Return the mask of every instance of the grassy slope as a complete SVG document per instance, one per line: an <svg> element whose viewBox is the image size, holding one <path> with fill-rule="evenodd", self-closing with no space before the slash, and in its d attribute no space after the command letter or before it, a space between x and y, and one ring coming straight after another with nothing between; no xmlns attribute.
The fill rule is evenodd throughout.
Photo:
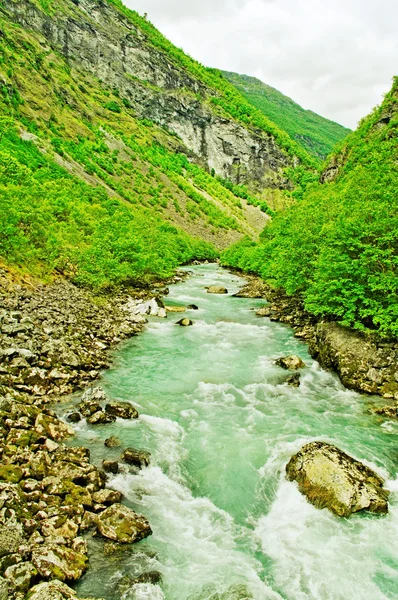
<svg viewBox="0 0 398 600"><path fill-rule="evenodd" d="M337 143L347 136L350 130L311 111L303 108L291 99L272 87L253 77L229 72L222 72L225 77L249 102L277 125L282 128L308 152L318 158L325 158Z"/></svg>
<svg viewBox="0 0 398 600"><path fill-rule="evenodd" d="M223 263L258 272L277 286L286 289L289 294L303 294L307 309L315 314L338 321L361 330L374 330L387 337L398 337L398 221L397 200L398 178L398 80L396 77L392 89L386 96L382 104L360 123L359 128L340 143L327 165L327 172L334 167L333 180L323 184L319 183L310 184L299 202L275 218L271 226L264 230L260 246L246 240L227 250L223 256Z"/></svg>
<svg viewBox="0 0 398 600"><path fill-rule="evenodd" d="M179 143L172 135L150 122L137 120L131 108L119 98L117 90L109 90L95 78L72 68L37 35L11 23L0 12L0 110L3 117L0 136L0 168L2 172L0 204L2 235L0 241L0 257L42 276L48 276L55 268L69 274L76 280L93 285L105 285L129 279L169 273L176 265L198 255L211 257L216 255L211 245L225 246L243 234L255 237L257 233L246 219L246 203L261 204L260 200L249 195L244 188L232 186L211 176L175 150ZM102 231L111 236L110 224L105 223L117 210L119 219L139 224L133 236L115 226L112 233L130 239L130 250L138 255L129 258L127 247L111 250L107 266L101 256L101 247L116 240L101 241ZM57 226L58 203L62 204L62 219L66 233ZM68 6L68 1L46 5L47 10ZM195 241L179 228L206 240L209 244ZM29 167L22 180L18 178L23 165Z"/></svg>

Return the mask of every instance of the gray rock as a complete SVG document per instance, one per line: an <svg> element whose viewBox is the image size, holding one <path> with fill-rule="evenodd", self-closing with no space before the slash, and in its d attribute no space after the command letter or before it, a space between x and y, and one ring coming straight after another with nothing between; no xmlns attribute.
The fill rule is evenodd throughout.
<svg viewBox="0 0 398 600"><path fill-rule="evenodd" d="M124 419L134 419L139 417L138 413L136 409L132 405L127 402L111 402L105 405L105 412L116 417Z"/></svg>
<svg viewBox="0 0 398 600"><path fill-rule="evenodd" d="M21 528L15 527L9 527L4 525L0 525L0 558L10 554L17 553L20 547L24 542Z"/></svg>
<svg viewBox="0 0 398 600"><path fill-rule="evenodd" d="M388 498L389 492L383 488L384 480L368 467L351 457L334 446L321 442L313 442L306 445L294 456L290 460L286 467L287 478L291 481L297 481L299 489L316 508L327 508L337 515L347 517L356 512L366 510L371 512L384 514L388 512Z"/></svg>
<svg viewBox="0 0 398 600"><path fill-rule="evenodd" d="M297 370L298 369L303 368L306 366L304 362L297 356L295 355L290 355L292 356L282 357L276 360L275 364L285 369Z"/></svg>
<svg viewBox="0 0 398 600"><path fill-rule="evenodd" d="M87 556L71 549L64 545L50 542L46 544L35 546L32 551L32 562L41 576L45 578L58 579L62 581L75 581L80 578L87 568L88 564L88 560Z"/></svg>
<svg viewBox="0 0 398 600"><path fill-rule="evenodd" d="M216 285L212 285L207 288L207 293L212 294L228 294L228 290L225 287Z"/></svg>
<svg viewBox="0 0 398 600"><path fill-rule="evenodd" d="M132 448L128 448L123 451L121 456L121 460L131 465L141 468L145 467L149 465L151 456L149 452L141 450L137 450Z"/></svg>
<svg viewBox="0 0 398 600"><path fill-rule="evenodd" d="M32 563L28 562L22 562L6 569L4 576L9 582L11 588L17 592L21 592L26 593L30 586L31 580L38 574L36 569Z"/></svg>
<svg viewBox="0 0 398 600"><path fill-rule="evenodd" d="M114 504L107 509L98 516L97 525L98 531L102 536L115 541L123 543L131 543L139 541L151 535L152 533L149 523L145 517L136 513L128 507L118 504Z"/></svg>
<svg viewBox="0 0 398 600"><path fill-rule="evenodd" d="M92 425L99 425L111 423L116 421L116 416L110 414L101 410L99 410L87 418L87 422Z"/></svg>

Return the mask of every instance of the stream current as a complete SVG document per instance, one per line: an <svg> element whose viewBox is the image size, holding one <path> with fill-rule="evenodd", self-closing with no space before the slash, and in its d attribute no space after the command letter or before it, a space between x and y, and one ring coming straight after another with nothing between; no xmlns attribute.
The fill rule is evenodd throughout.
<svg viewBox="0 0 398 600"><path fill-rule="evenodd" d="M111 600L315 600L398 600L398 425L367 414L367 398L344 388L335 375L322 369L309 355L306 347L287 326L254 315L264 301L231 297L244 283L243 279L212 264L192 267L193 276L170 288L167 304L198 304L199 310L186 313L195 323L185 329L174 324L182 315L172 313L165 319L151 318L144 332L121 346L115 354L113 367L104 373L100 384L112 398L131 401L141 414L139 420L118 422L98 428L88 427L84 421L77 426L78 442L90 447L93 462L120 457L121 448L105 449L102 441L115 434L123 445L148 450L152 456L152 464L137 474L125 472L112 477L110 486L123 492L127 504L148 518L154 535L134 546L104 557L100 541L91 541L91 567L76 587L80 596L98 596ZM331 442L384 475L391 494L388 516L357 514L346 520L311 506L299 492L296 485L285 480L284 469L290 457L312 439ZM284 382L290 373L275 365L275 358L297 353L306 363L299 388L290 387ZM163 573L162 587L143 583L131 589L119 584L126 575L133 578L148 570ZM210 295L204 288L212 283L227 287L230 295Z"/></svg>

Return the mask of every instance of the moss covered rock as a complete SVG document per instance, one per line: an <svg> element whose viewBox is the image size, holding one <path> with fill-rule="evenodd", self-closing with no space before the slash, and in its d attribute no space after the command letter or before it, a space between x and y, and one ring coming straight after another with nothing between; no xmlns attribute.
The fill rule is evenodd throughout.
<svg viewBox="0 0 398 600"><path fill-rule="evenodd" d="M316 508L327 508L337 515L347 517L356 512L366 510L375 513L388 513L388 491L383 488L384 480L368 467L351 457L334 446L321 442L313 442L306 445L294 456L290 460L286 467L287 479L297 481L299 489Z"/></svg>
<svg viewBox="0 0 398 600"><path fill-rule="evenodd" d="M112 540L123 543L130 543L139 541L151 535L152 533L149 523L145 517L136 513L131 509L125 506L118 504L114 504L99 515L97 522L97 527L100 534L105 537Z"/></svg>
<svg viewBox="0 0 398 600"><path fill-rule="evenodd" d="M58 579L62 581L77 581L87 569L88 560L87 556L71 549L61 544L51 543L46 544L35 546L32 551L32 562L41 576L47 578L54 579Z"/></svg>

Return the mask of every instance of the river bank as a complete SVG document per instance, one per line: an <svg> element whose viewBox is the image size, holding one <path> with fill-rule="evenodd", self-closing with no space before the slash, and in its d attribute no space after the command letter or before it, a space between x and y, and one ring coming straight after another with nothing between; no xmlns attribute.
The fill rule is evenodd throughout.
<svg viewBox="0 0 398 600"><path fill-rule="evenodd" d="M101 467L103 457L117 463L121 448L104 450L103 442L111 436L129 431L130 423L113 420L93 431L83 423L72 428L66 422L67 412L60 421L52 406L58 399L91 384L112 361L112 350L122 341L143 330L145 317L131 308L157 294L162 288L131 290L115 298L96 298L62 280L49 287L13 280L4 270L0 279L1 300L1 426L2 430L0 482L2 505L0 516L0 533L5 541L0 547L2 578L0 582L0 598L45 600L50 592L61 598L75 598L73 590L61 586L56 590L45 582L50 576L72 583L80 579L87 567L89 550L85 533L95 525L90 516L104 513L110 506L120 506L123 494L134 510L151 511L150 522L159 527L152 502L145 493L143 502L134 494L132 503L130 483L142 477L133 469L105 475ZM198 377L204 377L207 369L209 381L234 380L221 360L224 335L226 344L232 329L244 339L245 329L240 329L239 320L251 331L243 356L257 360L262 350L262 337L269 329L252 324L253 313L239 310L239 300L228 297L228 303L222 308L223 297L217 300L217 335L210 344L215 370L207 365L197 368ZM261 299L268 298L272 302L262 313L293 326L299 338L306 339L311 325L299 311L292 320L287 306L273 298L258 280L252 279L241 294L242 281L212 266L208 272L199 268L198 277L232 280L235 296L257 298L251 308L261 309ZM162 434L161 459L132 419L130 434L121 445L140 445L154 454L154 465L161 464L166 474L175 468L174 444L179 431L168 422ZM136 575L121 582L116 596L105 593L104 598L117 598L135 581L147 585L140 577L142 567L156 581L159 565L151 550L143 543ZM101 542L89 551L102 570L106 561L111 562L114 570L127 557L112 544ZM122 389L110 390L109 398L102 397L103 403L121 397L129 403L132 389L146 387L140 376L147 369L144 346L142 365L137 364L140 375L139 385L129 385L127 395ZM275 402L286 387L285 378L273 367L266 379ZM164 383L167 394L189 377L191 366L176 373L169 372ZM103 582L96 590L93 581L98 576L96 569L78 588L80 593L100 598ZM179 300L200 302L199 311L191 314L195 322L204 318L203 309L210 297L196 291L194 296L184 295ZM166 326L177 343L180 328L170 328L174 321L155 318L150 328L155 334ZM137 395L138 409L145 412L138 425L145 428L152 423L146 415L148 408ZM155 466L144 470L146 474L154 468L167 493L170 484ZM245 584L240 591L236 582L237 597L251 597ZM72 444L82 444L71 451L69 440L77 432L78 437ZM283 453L283 461L292 453L293 446ZM157 419L159 409L155 403L152 410ZM184 277L178 276L171 283L180 283ZM198 328L193 327L190 335L197 336ZM223 465L226 469L236 473L232 465ZM175 350L171 347L165 352L171 356ZM253 583L255 589L262 590L261 584ZM165 462L165 448L171 451ZM10 538L11 527L18 534ZM233 345L241 346L239 336ZM342 408L347 401L341 396ZM242 430L251 431L246 423ZM108 559L114 552L115 562ZM181 414L193 411L187 407ZM247 481L248 488L257 486ZM104 560L104 547L109 555ZM180 482L181 474L173 474ZM160 398L158 389L153 398ZM145 485L153 486L151 478ZM110 495L106 485L114 490ZM221 392L216 384L215 393ZM171 297L172 306L177 301Z"/></svg>
<svg viewBox="0 0 398 600"><path fill-rule="evenodd" d="M122 494L105 489L106 473L90 463L90 451L84 447L70 448L66 443L75 436L73 428L59 419L52 406L62 398L90 385L111 362L111 352L122 341L142 331L146 320L145 314L135 308L160 293L167 293L166 284L182 280L177 274L169 281L138 289L127 289L115 295L94 295L60 279L49 285L43 285L31 279L24 279L14 272L2 267L0 273L0 530L0 599L22 600L30 590L28 597L34 600L74 597L74 592L62 583L44 583L50 578L70 583L77 580L87 568L88 558L87 541L81 536L95 525L89 516L105 512L112 505L114 512L120 505ZM131 514L122 515L127 526ZM108 420L116 420L116 416L108 415ZM104 418L107 413L100 411Z"/></svg>
<svg viewBox="0 0 398 600"><path fill-rule="evenodd" d="M388 341L379 339L374 335L362 333L342 326L334 322L325 321L307 312L299 298L290 296L279 290L275 290L256 276L241 273L249 281L239 293L239 297L262 298L269 303L259 315L288 325L293 328L296 337L308 343L310 355L325 368L330 369L337 373L345 387L362 393L378 395L391 401L383 413L389 417L398 415L398 341Z"/></svg>

